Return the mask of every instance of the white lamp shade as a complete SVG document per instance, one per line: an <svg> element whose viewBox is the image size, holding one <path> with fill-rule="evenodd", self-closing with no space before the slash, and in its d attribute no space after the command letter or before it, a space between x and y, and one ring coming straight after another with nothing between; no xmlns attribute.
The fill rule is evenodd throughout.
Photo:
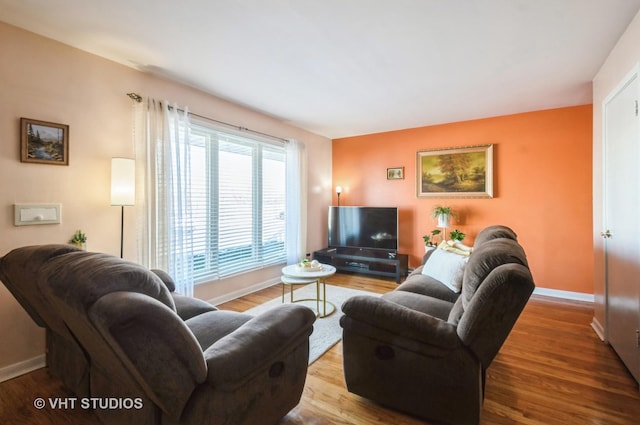
<svg viewBox="0 0 640 425"><path fill-rule="evenodd" d="M336 192L337 194L341 194L343 190L342 187L343 186L336 186Z"/></svg>
<svg viewBox="0 0 640 425"><path fill-rule="evenodd" d="M130 206L135 204L135 160L127 158L112 158L111 169L111 206Z"/></svg>

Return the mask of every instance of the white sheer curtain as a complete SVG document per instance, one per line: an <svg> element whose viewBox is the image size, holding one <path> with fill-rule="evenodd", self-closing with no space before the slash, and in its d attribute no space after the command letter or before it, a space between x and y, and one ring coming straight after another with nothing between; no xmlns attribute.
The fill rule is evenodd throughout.
<svg viewBox="0 0 640 425"><path fill-rule="evenodd" d="M167 271L176 282L176 291L189 296L193 295L193 254L191 202L189 115L187 109L182 112L176 106L170 107L168 103L150 99L136 105L134 131L136 143L137 196L138 246L138 257L141 263L150 268L158 268Z"/></svg>
<svg viewBox="0 0 640 425"><path fill-rule="evenodd" d="M287 260L287 264L293 264L300 261L305 255L307 240L307 215L306 211L307 203L307 182L305 170L307 169L306 164L306 153L305 146L300 142L293 140L289 140L285 143L286 159L286 234L285 244Z"/></svg>

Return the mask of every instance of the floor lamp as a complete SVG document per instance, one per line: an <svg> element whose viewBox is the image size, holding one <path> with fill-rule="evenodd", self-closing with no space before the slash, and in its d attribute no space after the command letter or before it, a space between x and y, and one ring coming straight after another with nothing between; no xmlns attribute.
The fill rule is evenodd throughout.
<svg viewBox="0 0 640 425"><path fill-rule="evenodd" d="M120 257L123 258L123 246L124 210L124 206L133 206L135 203L135 160L128 158L112 158L111 167L111 206L121 206L121 222Z"/></svg>

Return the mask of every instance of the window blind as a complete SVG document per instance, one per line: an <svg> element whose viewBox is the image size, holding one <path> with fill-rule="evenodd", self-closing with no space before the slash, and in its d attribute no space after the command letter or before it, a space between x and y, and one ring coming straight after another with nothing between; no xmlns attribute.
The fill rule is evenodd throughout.
<svg viewBox="0 0 640 425"><path fill-rule="evenodd" d="M221 278L254 269L285 262L285 152L283 144L235 134L199 123L191 123L192 152L190 166L192 222L190 226L181 230L193 234L193 248L194 278L197 283Z"/></svg>

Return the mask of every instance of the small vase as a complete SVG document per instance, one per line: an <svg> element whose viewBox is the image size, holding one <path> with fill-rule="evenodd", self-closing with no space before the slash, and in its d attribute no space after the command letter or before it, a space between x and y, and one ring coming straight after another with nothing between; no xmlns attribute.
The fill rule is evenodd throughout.
<svg viewBox="0 0 640 425"><path fill-rule="evenodd" d="M87 246L86 242L73 242L72 244L77 247L85 251L87 250Z"/></svg>
<svg viewBox="0 0 640 425"><path fill-rule="evenodd" d="M440 214L442 215L438 215L438 226L436 226L442 228L446 228L450 227L450 215L446 214Z"/></svg>

